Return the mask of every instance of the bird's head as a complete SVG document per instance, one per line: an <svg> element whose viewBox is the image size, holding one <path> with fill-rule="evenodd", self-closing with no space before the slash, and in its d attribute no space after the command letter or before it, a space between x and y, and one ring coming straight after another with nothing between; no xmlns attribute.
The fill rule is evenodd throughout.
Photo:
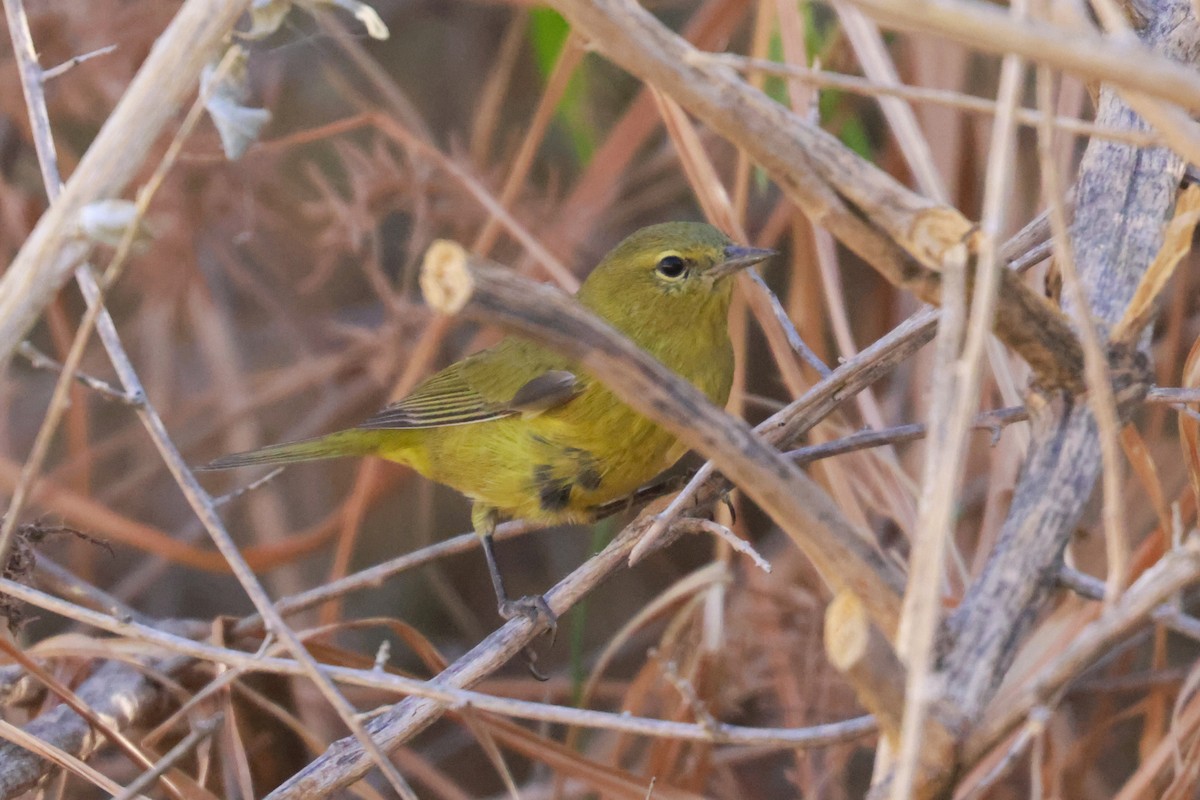
<svg viewBox="0 0 1200 800"><path fill-rule="evenodd" d="M765 260L774 251L737 245L717 229L704 223L672 222L645 227L632 234L610 251L588 277L579 292L579 300L628 334L633 326L662 324L689 325L695 315L711 314L723 320L728 307L732 284L729 279L740 270Z"/></svg>

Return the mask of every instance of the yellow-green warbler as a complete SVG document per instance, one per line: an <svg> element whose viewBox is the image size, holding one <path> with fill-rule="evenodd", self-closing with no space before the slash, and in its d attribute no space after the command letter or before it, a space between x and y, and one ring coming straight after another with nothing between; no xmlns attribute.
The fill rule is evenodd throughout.
<svg viewBox="0 0 1200 800"><path fill-rule="evenodd" d="M210 469L285 463L342 456L374 455L407 465L429 478L454 488L473 500L472 525L481 538L502 617L543 615L551 626L555 620L541 596L508 600L494 556L491 534L500 518L522 518L550 524L592 520L598 506L625 497L676 462L685 450L675 437L629 407L570 360L527 340L509 336L493 347L459 361L425 380L406 398L386 408L356 427L316 438L225 456L206 466ZM576 294L579 302L694 385L717 405L727 402L734 365L727 318L735 272L768 258L772 251L735 245L717 229L702 223L678 222L650 226L635 232L605 256Z"/></svg>

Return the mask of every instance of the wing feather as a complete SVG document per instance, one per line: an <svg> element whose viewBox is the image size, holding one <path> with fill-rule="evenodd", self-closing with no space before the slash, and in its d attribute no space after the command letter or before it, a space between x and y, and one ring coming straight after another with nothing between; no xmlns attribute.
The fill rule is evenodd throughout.
<svg viewBox="0 0 1200 800"><path fill-rule="evenodd" d="M522 414L540 413L567 402L581 390L580 381L562 360L531 344L520 340L506 340L499 345L452 365L420 383L408 397L383 409L359 425L362 429L416 429L471 424Z"/></svg>

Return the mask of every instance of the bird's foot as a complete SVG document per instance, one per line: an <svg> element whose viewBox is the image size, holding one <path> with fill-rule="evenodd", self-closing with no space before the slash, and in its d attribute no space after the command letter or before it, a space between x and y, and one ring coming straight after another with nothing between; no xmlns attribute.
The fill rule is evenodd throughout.
<svg viewBox="0 0 1200 800"><path fill-rule="evenodd" d="M552 642L557 630L557 615L551 610L543 595L529 595L514 600L506 599L499 604L498 611L501 617L510 620L520 616L527 619L536 627L542 628L551 635Z"/></svg>
<svg viewBox="0 0 1200 800"><path fill-rule="evenodd" d="M557 630L557 615L551 610L543 595L532 595L513 600L505 598L499 603L498 612L506 621L523 616L535 626L550 634L550 647L553 647ZM549 678L537 668L537 654L532 647L525 647L524 652L526 665L533 677L540 681L545 681Z"/></svg>

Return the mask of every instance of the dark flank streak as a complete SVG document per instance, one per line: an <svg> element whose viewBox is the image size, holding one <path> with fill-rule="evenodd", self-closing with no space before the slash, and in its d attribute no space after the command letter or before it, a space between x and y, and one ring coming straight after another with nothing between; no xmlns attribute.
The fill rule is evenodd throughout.
<svg viewBox="0 0 1200 800"><path fill-rule="evenodd" d="M573 486L570 482L560 481L546 484L539 489L539 502L542 509L548 511L557 511L565 509L570 501L570 496Z"/></svg>
<svg viewBox="0 0 1200 800"><path fill-rule="evenodd" d="M537 489L540 507L546 511L559 511L564 509L568 506L573 485L569 480L553 478L553 466L545 464L535 466L533 474L534 485Z"/></svg>
<svg viewBox="0 0 1200 800"><path fill-rule="evenodd" d="M586 490L590 491L594 491L600 487L602 481L602 477L598 470L593 466L588 466L579 472L576 479L579 485Z"/></svg>

